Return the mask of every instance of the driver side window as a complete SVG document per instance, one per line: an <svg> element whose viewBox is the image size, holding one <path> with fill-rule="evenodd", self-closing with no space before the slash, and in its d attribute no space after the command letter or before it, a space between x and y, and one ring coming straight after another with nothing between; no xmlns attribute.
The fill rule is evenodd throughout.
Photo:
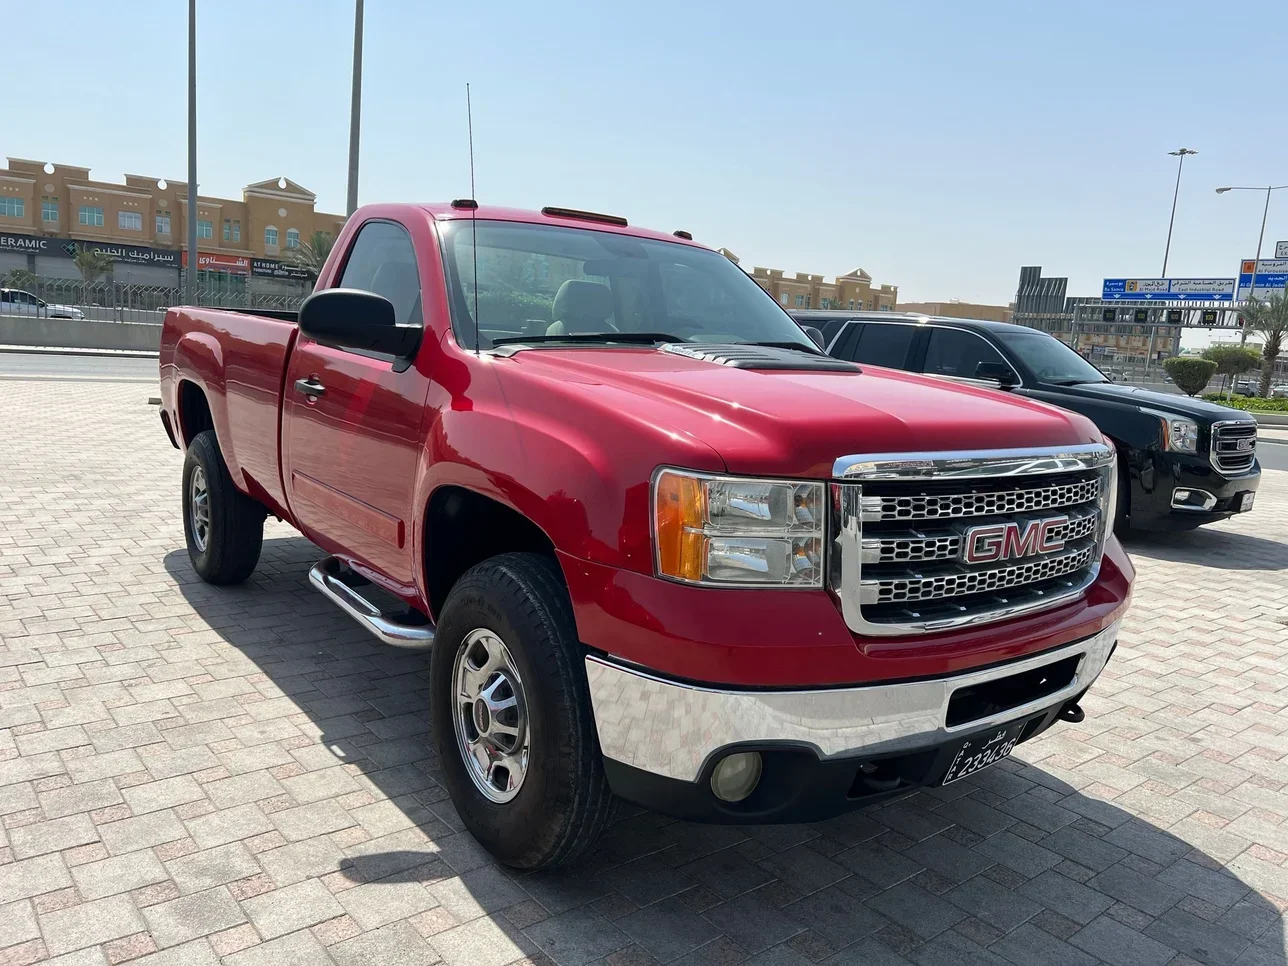
<svg viewBox="0 0 1288 966"><path fill-rule="evenodd" d="M387 298L394 307L396 323L423 323L420 285L413 244L406 230L400 225L385 221L372 221L363 226L351 249L337 286L372 292Z"/></svg>

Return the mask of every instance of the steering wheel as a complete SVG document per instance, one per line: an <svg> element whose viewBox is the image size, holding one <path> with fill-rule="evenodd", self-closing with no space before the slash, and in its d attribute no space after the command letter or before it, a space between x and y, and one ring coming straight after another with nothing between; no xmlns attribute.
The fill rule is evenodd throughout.
<svg viewBox="0 0 1288 966"><path fill-rule="evenodd" d="M1053 366L1048 366L1036 372L1037 380L1042 381L1059 378L1062 374Z"/></svg>

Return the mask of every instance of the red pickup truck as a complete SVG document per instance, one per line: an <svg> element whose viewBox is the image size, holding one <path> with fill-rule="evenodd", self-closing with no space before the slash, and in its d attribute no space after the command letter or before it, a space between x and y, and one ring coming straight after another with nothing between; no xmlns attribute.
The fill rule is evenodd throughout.
<svg viewBox="0 0 1288 966"><path fill-rule="evenodd" d="M1113 652L1135 572L1111 531L1117 489L1115 451L1088 419L1030 400L830 358L745 272L683 233L643 231L616 217L561 209L518 211L458 203L366 206L350 218L299 317L189 307L167 312L160 355L163 425L184 459L183 512L188 551L198 575L216 585L243 581L256 566L267 514L289 522L327 554L310 572L312 585L390 646L431 647L429 704L446 786L467 827L500 860L523 869L554 865L582 855L608 820L615 795L686 819L738 823L813 821L913 787L959 781L1060 720L1082 720L1080 701Z"/></svg>

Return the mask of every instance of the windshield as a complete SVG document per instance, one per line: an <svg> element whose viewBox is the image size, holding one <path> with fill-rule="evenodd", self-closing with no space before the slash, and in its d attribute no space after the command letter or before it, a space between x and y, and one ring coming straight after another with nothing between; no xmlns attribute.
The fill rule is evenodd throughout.
<svg viewBox="0 0 1288 966"><path fill-rule="evenodd" d="M647 342L640 333L657 333L656 340L708 343L780 343L817 353L817 348L800 327L751 279L724 256L706 249L608 232L512 222L456 220L439 224L450 291L453 327L460 345L474 346L475 264L477 268L478 341L483 349L503 341L538 336L541 343L614 333L628 335L622 344Z"/></svg>
<svg viewBox="0 0 1288 966"><path fill-rule="evenodd" d="M1102 383L1108 381L1100 371L1067 345L1054 337L1038 331L1024 332L1008 331L997 333L1001 342L1029 368L1040 382L1063 384L1090 383Z"/></svg>

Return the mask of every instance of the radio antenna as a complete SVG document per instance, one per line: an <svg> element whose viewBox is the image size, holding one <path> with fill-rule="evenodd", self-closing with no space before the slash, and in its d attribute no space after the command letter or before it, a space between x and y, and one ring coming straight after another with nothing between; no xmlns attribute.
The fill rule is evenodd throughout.
<svg viewBox="0 0 1288 966"><path fill-rule="evenodd" d="M478 273L476 217L478 204L475 186L475 175L472 130L472 107L470 95L470 84L466 82L467 102L467 115L471 194L471 222L473 270L473 311L475 334L475 351L478 356L480 349L480 328L478 302Z"/></svg>

